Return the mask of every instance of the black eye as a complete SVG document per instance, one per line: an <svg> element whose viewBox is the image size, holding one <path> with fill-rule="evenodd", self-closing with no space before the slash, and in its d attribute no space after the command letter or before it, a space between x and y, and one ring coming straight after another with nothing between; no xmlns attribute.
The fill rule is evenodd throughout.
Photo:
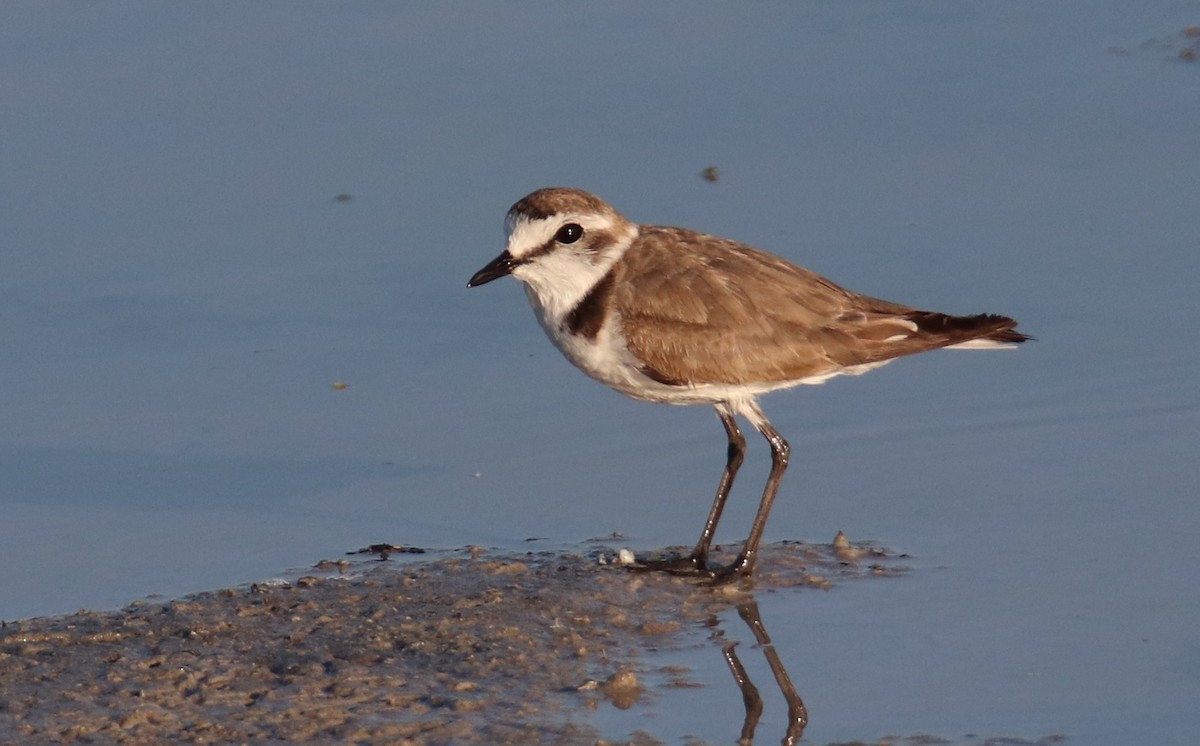
<svg viewBox="0 0 1200 746"><path fill-rule="evenodd" d="M555 240L560 243L565 244L573 243L583 236L583 228L579 225L575 223L569 223L562 226L555 235Z"/></svg>

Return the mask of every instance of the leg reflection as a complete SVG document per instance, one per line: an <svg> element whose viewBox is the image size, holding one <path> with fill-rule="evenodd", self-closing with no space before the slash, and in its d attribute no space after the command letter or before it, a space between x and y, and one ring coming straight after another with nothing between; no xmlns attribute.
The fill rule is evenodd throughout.
<svg viewBox="0 0 1200 746"><path fill-rule="evenodd" d="M727 643L723 649L725 659L742 694L746 713L740 737L739 744L747 745L752 743L756 728L763 709L762 700L758 690L749 678L735 651L736 643Z"/></svg>
<svg viewBox="0 0 1200 746"><path fill-rule="evenodd" d="M760 646L788 707L788 724L782 743L786 746L793 746L799 742L808 721L807 710L789 677L762 623L757 603L750 597L734 605L739 615L751 630L756 641ZM746 713L739 744L751 744L763 708L762 699L758 690L750 680L736 653L734 642L724 646L723 652L727 663L742 694Z"/></svg>

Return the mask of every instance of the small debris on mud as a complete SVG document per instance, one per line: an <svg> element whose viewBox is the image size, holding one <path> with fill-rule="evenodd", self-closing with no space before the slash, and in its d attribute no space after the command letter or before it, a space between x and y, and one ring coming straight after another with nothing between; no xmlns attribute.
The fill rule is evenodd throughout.
<svg viewBox="0 0 1200 746"><path fill-rule="evenodd" d="M361 548L355 551L347 552L348 555L365 554L373 554L378 556L380 561L385 561L393 554L425 554L426 550L422 548L384 543L372 544L367 547Z"/></svg>
<svg viewBox="0 0 1200 746"><path fill-rule="evenodd" d="M629 668L622 667L610 677L598 688L618 709L628 709L637 703L643 691L635 672Z"/></svg>

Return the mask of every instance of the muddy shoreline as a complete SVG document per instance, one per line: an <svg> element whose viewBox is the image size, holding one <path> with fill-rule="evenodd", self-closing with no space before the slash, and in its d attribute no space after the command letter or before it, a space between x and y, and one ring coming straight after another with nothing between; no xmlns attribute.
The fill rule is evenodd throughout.
<svg viewBox="0 0 1200 746"><path fill-rule="evenodd" d="M358 558L324 563L295 578L197 594L161 603L139 602L115 612L90 612L5 623L0 630L0 743L155 743L167 741L206 744L264 741L376 744L593 744L603 742L586 715L598 707L634 705L647 694L641 683L646 649L670 645L751 595L737 587L717 589L661 573L637 573L613 564L618 552L601 546L585 554L464 552L412 564ZM805 586L817 590L845 581L903 573L902 561L873 548L782 543L766 547L755 590ZM658 743L650 734L631 734L621 742ZM686 670L665 678L689 687Z"/></svg>

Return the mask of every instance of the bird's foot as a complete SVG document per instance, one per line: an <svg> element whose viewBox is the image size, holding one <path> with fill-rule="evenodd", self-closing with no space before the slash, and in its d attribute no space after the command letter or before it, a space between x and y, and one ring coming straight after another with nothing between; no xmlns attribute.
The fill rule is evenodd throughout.
<svg viewBox="0 0 1200 746"><path fill-rule="evenodd" d="M642 572L662 572L675 576L691 578L702 580L714 586L723 586L749 577L753 566L752 561L740 556L728 566L709 567L706 556L693 553L685 556L676 556L666 559L654 559L640 560L635 564L630 566L630 570Z"/></svg>
<svg viewBox="0 0 1200 746"><path fill-rule="evenodd" d="M673 575L688 577L707 577L710 573L706 557L693 553L685 556L676 555L665 559L652 559L638 560L636 564L630 566L631 570L642 572L662 572Z"/></svg>
<svg viewBox="0 0 1200 746"><path fill-rule="evenodd" d="M740 556L735 561L728 565L710 569L706 572L712 586L724 586L750 578L753 566L752 562Z"/></svg>

